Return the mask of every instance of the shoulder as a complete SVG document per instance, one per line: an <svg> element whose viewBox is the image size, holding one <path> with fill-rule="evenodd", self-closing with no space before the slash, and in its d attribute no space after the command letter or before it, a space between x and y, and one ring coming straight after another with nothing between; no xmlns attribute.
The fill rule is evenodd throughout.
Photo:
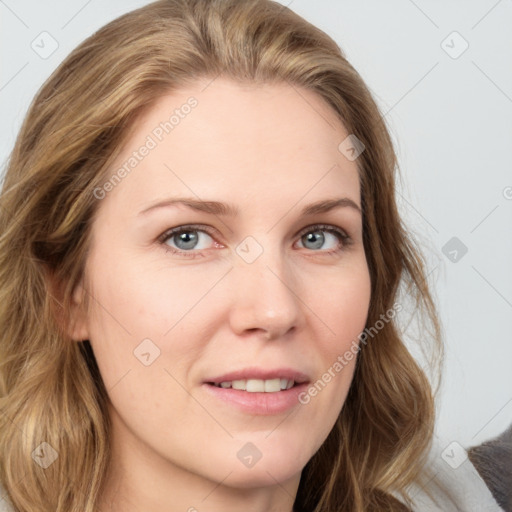
<svg viewBox="0 0 512 512"><path fill-rule="evenodd" d="M512 425L498 437L485 442L469 450L469 458L491 491L496 500L504 510L508 512L512 511Z"/></svg>
<svg viewBox="0 0 512 512"><path fill-rule="evenodd" d="M468 456L468 452L458 443L447 441L436 436L421 480L408 489L414 505L413 510L424 512L457 512L462 510L467 511L492 512L506 512L498 504L491 492Z"/></svg>

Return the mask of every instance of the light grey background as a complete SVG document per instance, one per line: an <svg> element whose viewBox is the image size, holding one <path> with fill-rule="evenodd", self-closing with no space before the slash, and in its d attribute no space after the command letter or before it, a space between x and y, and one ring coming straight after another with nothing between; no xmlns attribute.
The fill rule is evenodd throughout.
<svg viewBox="0 0 512 512"><path fill-rule="evenodd" d="M394 138L404 182L398 196L401 213L427 253L429 278L438 302L447 345L447 358L439 409L438 434L468 447L500 433L512 420L512 34L512 0L449 1L403 0L373 1L335 0L280 1L333 37L369 86L381 108ZM28 106L40 85L73 48L96 29L123 13L148 3L141 0L60 0L56 1L0 0L1 73L0 78L0 159L2 170ZM48 56L55 41L59 47ZM462 256L461 243L468 249Z"/></svg>

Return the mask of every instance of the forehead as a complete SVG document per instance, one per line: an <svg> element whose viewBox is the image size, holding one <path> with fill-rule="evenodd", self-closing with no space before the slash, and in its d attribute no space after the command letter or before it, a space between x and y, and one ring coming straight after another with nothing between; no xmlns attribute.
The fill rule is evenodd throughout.
<svg viewBox="0 0 512 512"><path fill-rule="evenodd" d="M124 166L123 180L110 195L121 195L133 205L139 205L146 199L177 191L200 197L219 196L227 192L241 194L246 197L275 200L288 198L295 202L308 193L313 200L319 194L324 198L326 193L337 194L333 187L339 188L339 193L350 192L355 200L359 198L359 184L357 163L347 159L338 148L349 134L335 113L319 95L311 91L284 83L259 85L253 84L239 84L223 78L219 78L211 82L204 81L161 97L137 121L132 134L110 171L110 176Z"/></svg>

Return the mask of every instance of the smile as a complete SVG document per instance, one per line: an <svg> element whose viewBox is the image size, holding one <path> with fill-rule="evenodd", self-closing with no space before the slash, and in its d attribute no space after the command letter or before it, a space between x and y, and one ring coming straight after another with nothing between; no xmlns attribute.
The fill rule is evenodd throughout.
<svg viewBox="0 0 512 512"><path fill-rule="evenodd" d="M281 378L275 378L266 380L258 379L244 379L240 380L226 381L219 383L212 383L214 386L226 389L232 388L232 389L250 392L258 392L273 393L289 389L294 386L295 382L291 379Z"/></svg>

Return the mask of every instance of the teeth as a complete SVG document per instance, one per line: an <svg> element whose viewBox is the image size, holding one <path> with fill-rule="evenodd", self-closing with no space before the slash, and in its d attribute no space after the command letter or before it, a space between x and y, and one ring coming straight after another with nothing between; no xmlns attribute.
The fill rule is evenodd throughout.
<svg viewBox="0 0 512 512"><path fill-rule="evenodd" d="M246 381L244 380L234 380L236 381L232 381L232 387L233 389L242 390L246 390Z"/></svg>
<svg viewBox="0 0 512 512"><path fill-rule="evenodd" d="M221 382L220 384L214 384L216 387L220 387L225 389L229 388L251 392L268 392L270 393L288 389L294 386L294 381L283 378L276 378L266 380L256 379L238 380Z"/></svg>

